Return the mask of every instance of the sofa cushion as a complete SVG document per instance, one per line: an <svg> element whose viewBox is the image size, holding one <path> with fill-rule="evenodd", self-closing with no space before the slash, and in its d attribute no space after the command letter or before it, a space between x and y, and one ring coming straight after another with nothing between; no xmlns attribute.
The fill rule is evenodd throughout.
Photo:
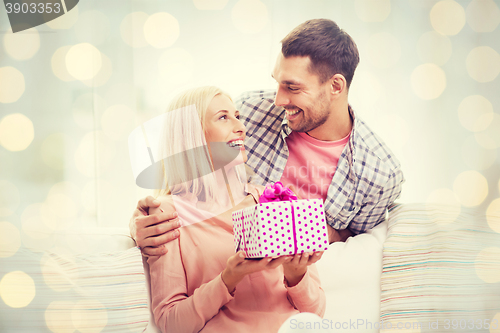
<svg viewBox="0 0 500 333"><path fill-rule="evenodd" d="M385 323L384 328L406 327L410 331L447 331L479 331L495 320L500 329L500 234L494 231L488 226L487 219L495 219L499 223L500 216L485 216L484 211L451 206L416 204L405 204L394 209L390 214L387 239L384 244L383 267L381 282L381 311L380 320Z"/></svg>
<svg viewBox="0 0 500 333"><path fill-rule="evenodd" d="M73 251L63 246L50 251L39 251L22 248L14 255L3 259L0 268L0 295L3 302L0 302L0 332L72 332L77 330L81 332L141 332L147 327L150 317L146 282L141 253L133 246L130 238L104 229L81 234L69 232L64 239L82 242L86 244L73 244ZM76 248L84 249L86 245L92 249L91 253L73 254ZM116 251L102 252L98 253L99 249L112 249Z"/></svg>

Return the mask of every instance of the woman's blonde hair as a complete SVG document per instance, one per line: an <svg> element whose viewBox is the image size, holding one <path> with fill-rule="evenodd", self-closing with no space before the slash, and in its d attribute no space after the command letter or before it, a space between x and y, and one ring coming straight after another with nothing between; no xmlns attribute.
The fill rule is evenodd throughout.
<svg viewBox="0 0 500 333"><path fill-rule="evenodd" d="M199 200L218 203L219 199L214 193L214 189L219 186L213 173L215 171L211 160L207 143L205 139L205 120L208 107L214 97L221 95L226 96L232 101L231 97L219 88L212 86L205 86L188 90L180 94L172 101L167 109L162 141L160 145L161 155L167 157L162 160L161 177L164 183L156 193L158 195L195 195ZM243 164L235 167L239 180L246 183L245 168Z"/></svg>

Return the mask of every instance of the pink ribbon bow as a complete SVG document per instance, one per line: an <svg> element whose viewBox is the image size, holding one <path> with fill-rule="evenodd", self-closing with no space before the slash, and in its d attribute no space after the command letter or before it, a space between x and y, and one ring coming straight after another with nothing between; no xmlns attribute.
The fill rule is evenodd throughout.
<svg viewBox="0 0 500 333"><path fill-rule="evenodd" d="M282 183L279 181L273 184L267 184L262 194L259 199L260 203L270 202L283 201L289 201L298 199L296 195L288 188L284 187Z"/></svg>

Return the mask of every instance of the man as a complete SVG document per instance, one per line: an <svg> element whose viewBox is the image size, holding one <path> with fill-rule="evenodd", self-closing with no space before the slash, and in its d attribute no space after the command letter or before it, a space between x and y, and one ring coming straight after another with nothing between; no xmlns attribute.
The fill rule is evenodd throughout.
<svg viewBox="0 0 500 333"><path fill-rule="evenodd" d="M278 181L294 187L302 198L323 198L330 243L345 240L351 235L362 233L383 221L387 208L399 197L404 179L399 163L384 143L356 115L348 103L348 92L359 58L357 47L351 37L337 26L335 22L325 19L308 20L294 29L282 41L282 51L278 58L272 75L278 84L277 91L250 92L242 95L236 104L247 130L247 139L245 143L248 159L247 163L255 172L251 182L262 185ZM139 201L130 223L131 233L145 255L157 255L165 253L163 244L178 236L178 219L171 212L148 216L148 209L159 205L151 196Z"/></svg>

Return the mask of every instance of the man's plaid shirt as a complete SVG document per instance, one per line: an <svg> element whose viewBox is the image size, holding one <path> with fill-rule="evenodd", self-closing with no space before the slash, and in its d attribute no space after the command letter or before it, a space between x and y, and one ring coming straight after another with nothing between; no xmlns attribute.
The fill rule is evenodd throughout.
<svg viewBox="0 0 500 333"><path fill-rule="evenodd" d="M371 131L365 123L355 116L354 111L349 107L353 120L353 126L350 138L341 155L334 175L328 190L326 201L324 205L327 223L335 229L343 229L348 227L353 233L358 234L370 229L384 220L387 208L400 196L402 184L404 179L399 162L381 139ZM247 164L256 172L250 181L256 184L264 185L269 182L275 182L280 180L285 168L289 154L285 138L293 131L288 127L284 108L274 105L275 91L255 91L242 94L235 104L240 113L240 118L246 126L247 134L245 145L248 156Z"/></svg>

